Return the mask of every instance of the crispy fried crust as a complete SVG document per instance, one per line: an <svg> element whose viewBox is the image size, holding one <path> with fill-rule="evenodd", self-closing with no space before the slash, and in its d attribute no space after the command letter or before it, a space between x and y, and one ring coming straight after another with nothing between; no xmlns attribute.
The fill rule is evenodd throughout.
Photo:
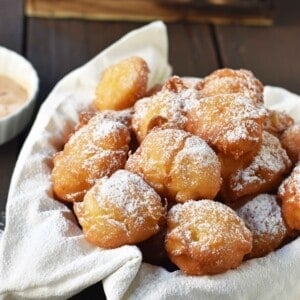
<svg viewBox="0 0 300 300"><path fill-rule="evenodd" d="M192 199L202 199L204 198L213 199L219 191L221 183L221 167L218 159L215 153L203 140L184 131L175 129L158 129L150 132L135 153L129 157L125 168L142 176L161 196L165 196L172 201L183 202Z"/></svg>
<svg viewBox="0 0 300 300"><path fill-rule="evenodd" d="M248 229L252 232L253 238L253 247L251 252L247 256L248 258L261 257L266 255L280 246L288 234L288 230L283 219L280 205L278 203L275 195L265 194L260 194L249 201L237 210L238 215L243 219Z"/></svg>
<svg viewBox="0 0 300 300"><path fill-rule="evenodd" d="M58 199L71 202L76 201L82 201L85 194L94 184L96 180L104 176L109 175L120 168L124 167L126 161L128 149L128 145L130 141L130 134L126 126L119 122L109 121L103 121L95 116L84 126L73 134L70 139L65 145L64 150L56 154L53 160L54 166L52 173L53 190Z"/></svg>
<svg viewBox="0 0 300 300"><path fill-rule="evenodd" d="M160 227L163 223L165 216L165 208L162 204L159 195L137 175L124 170L119 170L113 174L110 178L106 177L102 178L85 196L83 202L74 204L74 209L83 230L86 239L93 244L105 248L115 248L127 244L135 244L144 240L159 232Z"/></svg>
<svg viewBox="0 0 300 300"><path fill-rule="evenodd" d="M286 222L291 229L300 230L300 164L298 164L293 170L290 176L283 182L279 188L278 195L282 201L282 205L283 215Z"/></svg>
<svg viewBox="0 0 300 300"><path fill-rule="evenodd" d="M242 197L275 190L284 178L284 176L291 170L291 162L286 152L282 147L279 140L274 136L264 130L262 142L257 152L254 151L255 156L243 157L234 164L232 164L233 160L221 158L223 169L226 174L221 191L222 196L225 202L232 202Z"/></svg>
<svg viewBox="0 0 300 300"><path fill-rule="evenodd" d="M224 69L220 69L213 72L202 80L198 84L196 88L199 89L203 97L207 97L222 94L228 94L237 93L242 94L252 99L253 104L263 104L263 86L261 82L256 78L252 72L244 69L236 70L225 68Z"/></svg>
<svg viewBox="0 0 300 300"><path fill-rule="evenodd" d="M243 221L238 217L236 213L224 204L208 200L203 200L199 201L189 201L183 204L178 204L172 207L167 216L167 223L168 229L166 239L166 250L171 260L185 273L189 275L198 275L215 274L223 272L229 269L238 267L241 263L245 254L250 253L252 246L252 237L251 233L246 227Z"/></svg>
<svg viewBox="0 0 300 300"><path fill-rule="evenodd" d="M300 124L294 124L285 130L281 136L280 135L280 140L284 149L286 150L290 158L293 162L295 165L300 159Z"/></svg>
<svg viewBox="0 0 300 300"><path fill-rule="evenodd" d="M96 97L94 101L94 105L97 110L122 110L130 107L141 97L145 96L147 88L149 69L146 62L141 57L130 57L118 63L107 68L103 73L99 83L96 89Z"/></svg>
<svg viewBox="0 0 300 300"><path fill-rule="evenodd" d="M250 151L261 143L262 131L262 127L264 120L267 115L266 110L262 107L258 107L252 104L251 99L240 94L225 94L204 98L199 101L194 103L191 108L187 111L187 118L188 118L186 130L204 139L210 145L219 152L232 156L236 159Z"/></svg>

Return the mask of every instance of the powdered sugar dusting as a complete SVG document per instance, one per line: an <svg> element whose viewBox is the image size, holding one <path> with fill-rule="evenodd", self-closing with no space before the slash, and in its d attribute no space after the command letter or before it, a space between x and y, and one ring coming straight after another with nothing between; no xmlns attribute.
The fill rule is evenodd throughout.
<svg viewBox="0 0 300 300"><path fill-rule="evenodd" d="M182 148L181 148L173 159L172 166L172 171L169 177L175 176L175 178L179 175L182 181L182 186L185 181L186 184L186 188L191 191L197 188L198 189L201 182L200 176L210 176L211 179L215 181L215 185L217 188L220 184L221 177L220 174L221 166L217 156L214 151L210 148L206 142L200 138L196 136L190 136L186 138L186 139ZM193 176L196 172L199 176ZM201 193L200 189L197 194ZM206 175L202 175L204 171Z"/></svg>
<svg viewBox="0 0 300 300"><path fill-rule="evenodd" d="M130 219L134 221L136 226L142 226L145 222L144 216L152 216L155 220L159 211L162 215L163 210L160 197L141 177L125 170L118 170L109 178L106 177L102 179L99 187L94 189L95 197L101 207L102 205L102 201L108 201L121 210L125 218L126 219Z"/></svg>
<svg viewBox="0 0 300 300"><path fill-rule="evenodd" d="M130 135L126 126L119 122L110 121L99 119L94 116L89 122L74 133L66 144L63 151L56 156L54 160L54 166L52 174L53 186L57 196L67 201L81 200L88 189L92 187L97 179L111 174L118 169L124 167L130 140Z"/></svg>
<svg viewBox="0 0 300 300"><path fill-rule="evenodd" d="M257 120L267 115L267 113L264 107L259 107L254 106L248 98L242 95L238 95L234 100L234 106L230 106L230 114L226 115L220 115L221 118L225 117L224 123L227 125L225 133L225 138L229 141L234 142L240 140L244 140L248 139L258 141L260 137L249 135L250 131L257 132L261 126L257 122Z"/></svg>
<svg viewBox="0 0 300 300"><path fill-rule="evenodd" d="M288 128L284 131L280 138L282 145L286 150L289 156L294 163L297 163L300 159L300 124L294 124Z"/></svg>
<svg viewBox="0 0 300 300"><path fill-rule="evenodd" d="M119 137L114 134L117 132L124 129L124 125L122 123L113 121L105 121L101 123L101 126L94 126L92 132L92 137L94 140L107 139L108 137L112 137L116 139Z"/></svg>
<svg viewBox="0 0 300 300"><path fill-rule="evenodd" d="M74 134L66 145L64 149L74 154L79 157L85 156L85 158L89 159L103 156L107 156L106 154L112 153L114 150L119 151L128 151L128 144L130 140L130 136L126 126L119 122L111 121L100 121L93 118L88 124L77 131ZM88 163L86 160L82 163Z"/></svg>
<svg viewBox="0 0 300 300"><path fill-rule="evenodd" d="M263 100L263 86L259 80L255 78L252 72L242 69L236 70L225 68L223 69L217 70L212 73L206 77L199 83L198 87L203 95L205 97L214 95L218 94L235 93L241 93L253 100L253 103L261 103Z"/></svg>
<svg viewBox="0 0 300 300"><path fill-rule="evenodd" d="M183 128L186 121L186 119L183 113L183 99L177 96L178 95L168 91L162 91L149 98L145 98L138 101L135 105L135 111L133 117L133 126L137 131L141 123L145 122L145 120L149 120L149 122L155 118L160 117L166 120L170 126L174 126L177 128Z"/></svg>
<svg viewBox="0 0 300 300"><path fill-rule="evenodd" d="M133 111L132 108L128 108L130 109L118 110L120 111L108 110L104 110L100 112L97 112L95 116L91 120L92 123L97 123L105 121L114 121L119 122L123 124L128 127L130 127L131 119Z"/></svg>
<svg viewBox="0 0 300 300"><path fill-rule="evenodd" d="M128 144L130 140L130 136L127 127L121 123L113 121L100 119L96 116L90 120L88 124L82 127L72 135L65 147L70 151L74 147L74 152L78 151L77 147L80 143L80 145L85 144L84 149L86 151L92 151L93 148L99 148L99 142L102 143L108 139L112 142L113 140L113 145L119 141L123 134L126 144ZM107 144L108 148L111 146Z"/></svg>
<svg viewBox="0 0 300 300"><path fill-rule="evenodd" d="M283 235L286 231L286 227L285 227L281 212L281 209L276 200L276 196L272 195L265 194L261 194L256 197L237 210L238 215L243 219L246 225L251 231L255 236L267 235L269 238L273 239L278 237L278 235Z"/></svg>
<svg viewBox="0 0 300 300"><path fill-rule="evenodd" d="M156 172L158 173L165 169L168 174L170 163L177 151L178 151L183 147L185 139L190 135L186 132L181 130L171 129L165 129L161 130L152 130L146 138L143 143L140 147L141 151L141 158L138 159L145 163L141 166L144 170L144 173L151 173ZM138 158L134 153L129 159Z"/></svg>
<svg viewBox="0 0 300 300"><path fill-rule="evenodd" d="M133 119L133 127L139 136L143 138L149 130L156 126L160 126L163 124L164 128L171 128L184 129L187 121L185 114L187 109L194 101L198 101L199 97L199 92L195 89L186 87L179 77L174 76L166 83L161 91L150 97L139 100L135 105Z"/></svg>
<svg viewBox="0 0 300 300"><path fill-rule="evenodd" d="M185 141L184 147L178 152L177 156L188 156L190 157L192 162L199 165L204 167L208 166L212 166L212 168L219 169L220 167L220 163L215 153L212 149L205 141L198 137L194 136L189 136ZM183 166L178 166L181 167L185 167Z"/></svg>
<svg viewBox="0 0 300 300"><path fill-rule="evenodd" d="M93 156L83 162L82 167L92 174L86 179L92 186L97 180L97 179L110 174L114 171L120 168L124 164L121 162L125 161L126 152L119 150L104 150L96 152ZM99 165L104 167L99 169Z"/></svg>
<svg viewBox="0 0 300 300"><path fill-rule="evenodd" d="M187 88L191 88L195 89L199 83L202 79L201 79L194 77L183 77L181 78L184 84Z"/></svg>
<svg viewBox="0 0 300 300"><path fill-rule="evenodd" d="M253 147L259 143L261 138L263 121L267 114L266 109L261 105L254 105L251 99L241 94L223 94L214 96L203 98L193 104L187 112L188 121L187 126L187 130L203 138L211 145L217 148L220 152L231 155L237 158L244 154L249 147Z"/></svg>
<svg viewBox="0 0 300 300"><path fill-rule="evenodd" d="M230 185L233 191L237 191L245 189L245 185L256 183L260 185L267 182L267 181L272 180L274 176L279 176L287 171L291 165L291 162L287 155L286 151L282 148L278 139L272 135L267 132L263 132L263 136L262 143L261 147L258 153L248 167L242 170L238 170L236 173L231 176ZM266 175L265 176L261 175L262 170Z"/></svg>
<svg viewBox="0 0 300 300"><path fill-rule="evenodd" d="M76 126L75 130L79 129L88 123L89 121L97 123L100 123L104 121L114 121L119 122L123 124L128 127L132 126L131 125L131 119L133 111L133 110L134 109L130 108L129 109L119 110L121 111L107 110L102 110L101 112L97 111L85 111L81 112L79 117L80 121L80 123ZM90 120L93 119L93 121Z"/></svg>
<svg viewBox="0 0 300 300"><path fill-rule="evenodd" d="M210 200L203 200L199 201L189 201L182 204L178 204L172 207L168 214L168 228L170 229L169 234L177 235L186 247L195 247L204 252L211 251L212 255L219 251L233 251L235 247L231 247L236 243L240 245L249 245L249 241L251 240L251 236L243 221L236 214L233 210L221 203ZM178 254L180 254L181 250L177 248Z"/></svg>
<svg viewBox="0 0 300 300"><path fill-rule="evenodd" d="M268 116L265 121L264 124L264 130L265 130L271 133L278 134L282 133L283 131L292 125L293 125L294 121L289 115L283 112L276 111L268 109Z"/></svg>

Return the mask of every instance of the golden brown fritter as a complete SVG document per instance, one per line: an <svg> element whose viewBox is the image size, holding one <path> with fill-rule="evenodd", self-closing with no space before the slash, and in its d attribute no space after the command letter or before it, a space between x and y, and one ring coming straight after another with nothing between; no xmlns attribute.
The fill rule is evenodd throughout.
<svg viewBox="0 0 300 300"><path fill-rule="evenodd" d="M289 177L283 182L279 188L278 194L282 202L282 209L284 218L289 227L292 229L300 230L300 164L298 164L293 170Z"/></svg>
<svg viewBox="0 0 300 300"><path fill-rule="evenodd" d="M140 57L132 56L117 63L105 69L96 90L96 97L94 101L94 105L97 110L122 110L131 107L140 98L145 96L147 89L149 69L147 63Z"/></svg>
<svg viewBox="0 0 300 300"><path fill-rule="evenodd" d="M187 111L187 118L188 118L186 130L202 138L215 149L224 154L233 156L236 159L250 151L261 143L263 123L267 115L266 111L263 107L259 107L253 104L250 98L240 94L225 94L204 98L199 101L194 103Z"/></svg>
<svg viewBox="0 0 300 300"><path fill-rule="evenodd" d="M203 275L220 273L230 269L238 267L242 262L245 255L251 251L252 245L252 235L245 225L243 221L232 209L221 203L209 200L203 200L199 201L189 201L183 204L178 204L172 207L167 216L167 225L166 248L168 254L171 260L185 273L189 275Z"/></svg>
<svg viewBox="0 0 300 300"><path fill-rule="evenodd" d="M204 198L213 199L219 191L221 183L221 167L217 156L205 141L184 131L176 129L158 129L150 132L135 153L130 156L126 164L126 169L138 174L144 178L161 196L165 196L172 201L183 202L192 199L202 199Z"/></svg>
<svg viewBox="0 0 300 300"><path fill-rule="evenodd" d="M74 133L65 145L64 150L56 154L53 160L54 166L52 173L53 190L56 196L61 200L73 202L74 201L82 201L85 194L94 184L97 179L110 174L119 169L124 167L127 158L128 146L130 139L130 134L126 126L119 122L111 121L104 121L96 116L84 126Z"/></svg>
<svg viewBox="0 0 300 300"><path fill-rule="evenodd" d="M164 221L165 217L165 207L162 205L160 196L147 184L137 175L124 170L119 170L110 177L105 177L99 180L92 189L88 191L84 198L84 202L74 203L74 209L80 224L81 224L85 238L90 242L100 247L107 248L115 248L127 244L135 244L144 240L159 232L160 228Z"/></svg>

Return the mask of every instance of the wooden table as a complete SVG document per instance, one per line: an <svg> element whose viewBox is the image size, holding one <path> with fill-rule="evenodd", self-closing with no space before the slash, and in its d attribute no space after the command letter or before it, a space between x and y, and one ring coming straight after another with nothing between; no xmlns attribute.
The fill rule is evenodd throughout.
<svg viewBox="0 0 300 300"><path fill-rule="evenodd" d="M207 24L198 24L176 23L168 24L168 28L170 47L170 62L174 69L174 74L201 77L220 67L245 68L252 70L261 81L266 84L280 86L300 94L300 1L277 1L276 6L277 14L274 27L215 26ZM24 16L22 0L0 0L0 45L7 47L20 53L29 59L37 69L40 79L40 90L37 103L36 113L40 105L59 79L72 70L84 63L113 42L129 31L144 25L144 23L84 21L80 20L60 20L28 18ZM10 179L20 149L31 125L17 137L0 147L0 217L5 208ZM78 299L88 298L93 300L92 295L99 293L100 285L96 285L73 298Z"/></svg>

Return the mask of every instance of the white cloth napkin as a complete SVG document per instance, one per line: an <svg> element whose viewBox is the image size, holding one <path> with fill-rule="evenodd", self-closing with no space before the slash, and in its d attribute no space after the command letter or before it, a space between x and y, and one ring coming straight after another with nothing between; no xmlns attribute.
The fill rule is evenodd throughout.
<svg viewBox="0 0 300 300"><path fill-rule="evenodd" d="M94 96L94 91L102 70L109 65L125 57L132 55L141 55L147 62L151 71L150 86L158 82L162 82L170 75L170 68L167 62L167 38L165 26L160 22L155 22L125 36L85 65L67 76L59 82L42 106L32 129L20 154L13 176L9 193L6 214L6 229L0 237L0 299L64 299L103 279L104 289L108 299L180 299L184 298L193 299L300 299L300 238L264 258L247 261L240 268L215 276L192 277L183 275L180 271L171 273L161 268L142 263L141 253L136 246L125 246L111 250L105 250L92 246L84 240L81 230L76 225L73 214L65 205L53 200L50 177L52 165L51 157L62 145L65 137L78 120L78 112L84 110L91 102ZM266 87L265 93L268 106L286 110L300 122L300 97L278 88Z"/></svg>

